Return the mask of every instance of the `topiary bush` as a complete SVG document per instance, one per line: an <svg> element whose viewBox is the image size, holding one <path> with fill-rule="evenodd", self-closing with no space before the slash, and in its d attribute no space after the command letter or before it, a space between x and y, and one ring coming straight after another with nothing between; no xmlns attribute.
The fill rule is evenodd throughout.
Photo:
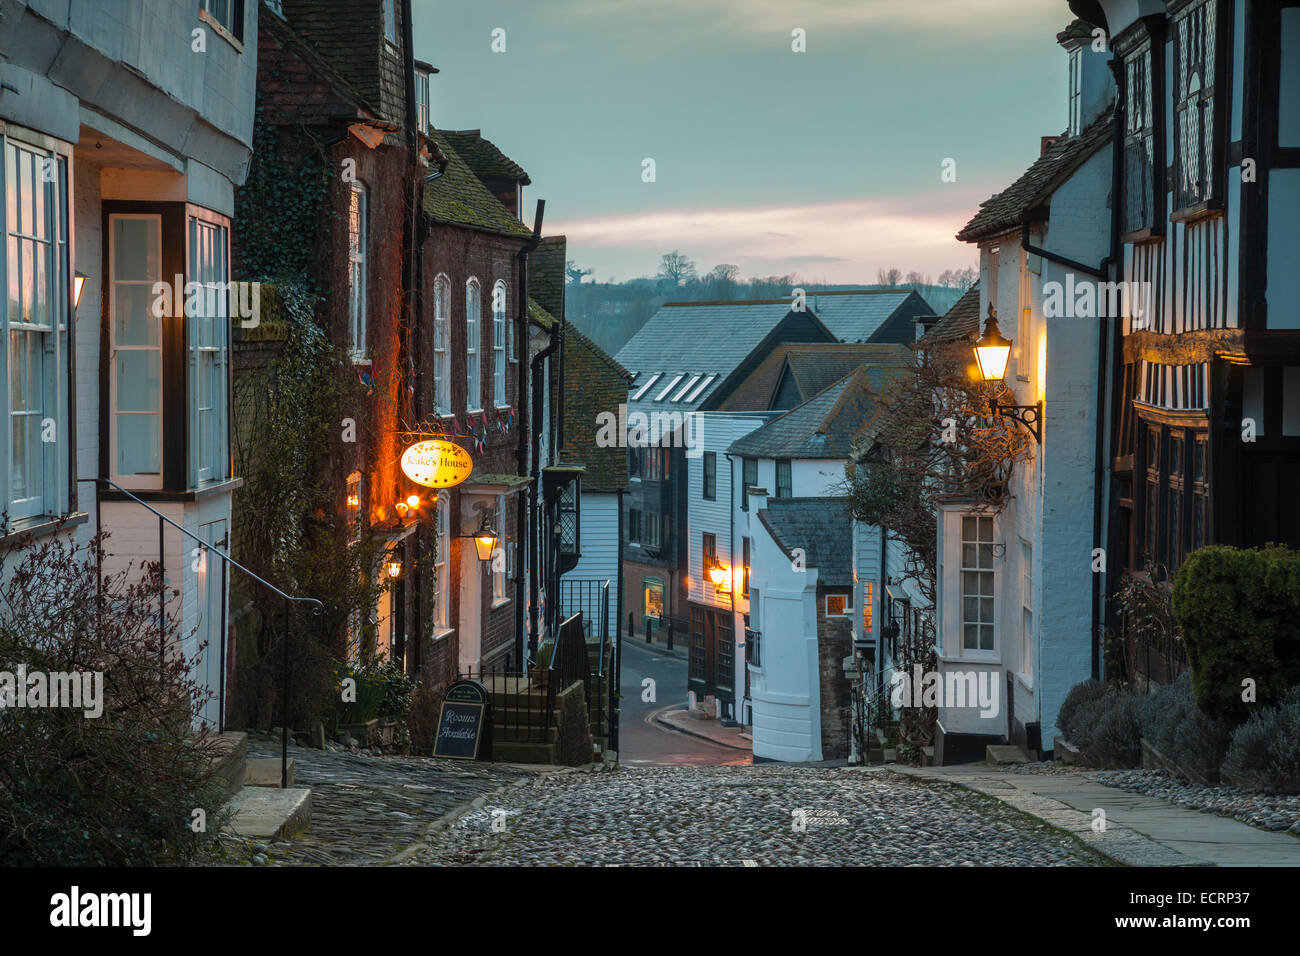
<svg viewBox="0 0 1300 956"><path fill-rule="evenodd" d="M1254 680L1257 704L1267 705L1278 701L1289 686L1300 682L1300 553L1271 544L1263 549L1246 550L1223 546L1209 546L1191 553L1174 579L1173 609L1180 625L1191 668L1196 704L1208 716L1240 723L1255 706L1243 698L1243 681Z"/></svg>
<svg viewBox="0 0 1300 956"><path fill-rule="evenodd" d="M1300 794L1300 686L1293 686L1282 698L1280 702L1257 713L1235 730L1222 765L1224 773L1240 784L1271 793Z"/></svg>
<svg viewBox="0 0 1300 956"><path fill-rule="evenodd" d="M1074 686L1069 693L1058 714L1057 723L1068 741L1079 749L1093 762L1103 766L1132 767L1139 763L1141 755L1140 742L1141 738L1140 717L1142 699L1120 685L1107 685L1090 680Z"/></svg>
<svg viewBox="0 0 1300 956"><path fill-rule="evenodd" d="M1180 767L1199 771L1218 768L1223 760L1231 740L1233 725L1227 721L1208 717L1196 706L1190 673L1185 673L1172 683L1161 687L1145 697L1142 703L1140 718L1142 736L1165 758Z"/></svg>

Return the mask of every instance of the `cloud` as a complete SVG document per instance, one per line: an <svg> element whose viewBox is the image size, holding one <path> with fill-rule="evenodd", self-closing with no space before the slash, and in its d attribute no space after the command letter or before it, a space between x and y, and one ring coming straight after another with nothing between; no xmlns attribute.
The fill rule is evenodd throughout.
<svg viewBox="0 0 1300 956"><path fill-rule="evenodd" d="M630 261L644 262L647 269L662 253L678 248L706 271L715 262L734 262L750 274L821 265L829 281L874 281L876 268L888 265L931 272L968 264L977 256L973 248L953 238L985 195L955 187L918 195L845 199L816 203L706 209L688 208L632 213L613 213L555 223L555 230L567 235L572 257L596 266L603 275L614 262L625 268Z"/></svg>

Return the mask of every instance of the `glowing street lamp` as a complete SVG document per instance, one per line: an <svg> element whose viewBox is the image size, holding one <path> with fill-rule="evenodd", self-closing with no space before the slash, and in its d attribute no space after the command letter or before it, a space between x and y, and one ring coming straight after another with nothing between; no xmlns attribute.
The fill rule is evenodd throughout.
<svg viewBox="0 0 1300 956"><path fill-rule="evenodd" d="M729 585L730 569L722 564L715 563L708 571L709 576L716 593L722 593L729 590Z"/></svg>
<svg viewBox="0 0 1300 956"><path fill-rule="evenodd" d="M473 536L478 557L482 562L491 560L497 541L497 534L489 524L486 511L482 515L479 528Z"/></svg>
<svg viewBox="0 0 1300 956"><path fill-rule="evenodd" d="M983 382L994 383L1004 381L1011 346L1011 342L1001 334L997 324L996 310L990 302L988 310L988 318L983 333L973 347ZM1005 405L992 401L992 413L1004 415L1017 421L1033 434L1038 444L1042 446L1043 403L1040 399L1035 405Z"/></svg>

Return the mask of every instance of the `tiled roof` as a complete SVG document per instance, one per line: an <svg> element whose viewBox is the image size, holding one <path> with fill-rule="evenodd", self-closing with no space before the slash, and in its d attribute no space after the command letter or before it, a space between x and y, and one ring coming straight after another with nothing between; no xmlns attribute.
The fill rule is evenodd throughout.
<svg viewBox="0 0 1300 956"><path fill-rule="evenodd" d="M548 331L554 329L557 324L557 320L534 299L530 297L529 304L529 313L530 319Z"/></svg>
<svg viewBox="0 0 1300 956"><path fill-rule="evenodd" d="M379 55L379 37L382 30L382 4L358 4L353 0L281 0L284 17L297 33L306 39L320 55L337 69L368 102L379 104L381 79ZM267 14L266 19L272 19L275 15Z"/></svg>
<svg viewBox="0 0 1300 956"><path fill-rule="evenodd" d="M839 290L807 293L807 305L839 341L851 343L867 342L915 294L920 301L917 307L927 314L933 312L913 289Z"/></svg>
<svg viewBox="0 0 1300 956"><path fill-rule="evenodd" d="M645 396L651 400L675 379L679 379L671 398L693 378L698 377L688 396L672 406L685 411L694 408L723 380L736 369L791 311L789 300L757 300L749 302L708 303L668 303L661 307L619 351L616 357L621 365L638 376L633 385L634 391L657 375L661 376ZM714 377L696 393L709 376Z"/></svg>
<svg viewBox="0 0 1300 956"><path fill-rule="evenodd" d="M424 185L424 207L429 216L437 222L471 227L514 236L529 236L532 232L514 217L484 185L460 156L442 130L430 129L429 136L448 161L442 176Z"/></svg>
<svg viewBox="0 0 1300 956"><path fill-rule="evenodd" d="M962 296L944 316L928 330L921 340L922 344L953 340L968 337L979 338L981 318L979 311L980 296L978 282Z"/></svg>
<svg viewBox="0 0 1300 956"><path fill-rule="evenodd" d="M1108 110L1077 136L1072 138L1063 137L1047 149L1011 186L982 203L978 212L955 237L963 241L976 241L1018 228L1023 214L1044 200L1085 161L1110 140L1112 129L1112 111Z"/></svg>
<svg viewBox="0 0 1300 956"><path fill-rule="evenodd" d="M759 365L717 408L721 411L766 411L772 408L785 374L792 376L796 384L800 402L808 400L861 365L898 355L903 347L896 344L835 343L785 343L777 346Z"/></svg>
<svg viewBox="0 0 1300 956"><path fill-rule="evenodd" d="M279 107L279 111L290 111L294 122L307 124L360 118L373 119L379 112L328 59L324 57L286 22L277 16L269 15L259 18L259 26L302 62L315 78L324 81L325 88L319 87L281 57L272 61L268 51L259 51L258 94L265 100Z"/></svg>
<svg viewBox="0 0 1300 956"><path fill-rule="evenodd" d="M728 450L729 454L765 458L847 458L854 441L884 412L873 399L906 373L907 351L899 346L895 361L859 367L811 399L736 440Z"/></svg>
<svg viewBox="0 0 1300 956"><path fill-rule="evenodd" d="M616 412L618 405L625 401L631 374L571 323L563 326L564 424L564 443L560 453L563 460L584 463L583 490L594 492L612 492L628 488L626 449L620 445L600 446L596 439L600 429L599 415L603 412Z"/></svg>
<svg viewBox="0 0 1300 956"><path fill-rule="evenodd" d="M480 130L444 130L443 134L466 163L480 179L499 179L519 181L523 185L530 185L531 181L526 172L516 163L503 154L493 143L482 136Z"/></svg>
<svg viewBox="0 0 1300 956"><path fill-rule="evenodd" d="M553 316L563 316L565 297L565 263L567 242L565 236L551 236L543 238L537 247L528 257L528 282L530 295Z"/></svg>
<svg viewBox="0 0 1300 956"><path fill-rule="evenodd" d="M766 507L757 512L758 517L778 545L793 559L795 549L802 549L807 566L818 568L818 584L830 586L853 586L853 576L851 520L847 498L782 498L768 497Z"/></svg>

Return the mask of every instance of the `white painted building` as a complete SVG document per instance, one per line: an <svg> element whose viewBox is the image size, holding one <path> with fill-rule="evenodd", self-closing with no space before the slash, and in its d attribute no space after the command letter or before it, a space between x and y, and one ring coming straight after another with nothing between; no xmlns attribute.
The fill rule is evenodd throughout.
<svg viewBox="0 0 1300 956"><path fill-rule="evenodd" d="M1008 495L998 508L968 500L947 502L938 512L936 610L940 673L994 681L999 689L1000 708L990 715L973 706L940 706L935 761L949 763L983 758L984 745L1010 739L1038 753L1051 749L1057 710L1070 687L1092 675L1093 534L1099 323L1096 314L1050 315L1044 299L1055 291L1104 280L1110 243L1111 107L1115 95L1105 52L1092 51L1090 29L1078 20L1057 37L1070 58L1070 126L1015 183L986 202L957 237L978 244L980 255L979 308L982 318L994 308L1001 333L1013 343L1005 378L1021 406L1043 405L1042 444L1030 438L1032 457L1014 466ZM929 334L945 336L942 321Z"/></svg>
<svg viewBox="0 0 1300 956"><path fill-rule="evenodd" d="M10 198L3 224L10 252L0 262L0 286L24 291L0 304L7 354L21 357L4 365L5 417L21 429L4 429L3 497L13 533L53 534L56 519L84 539L101 529L111 533L109 547L118 566L161 560L168 585L181 593L172 605L188 655L207 643L196 677L214 694L204 719L219 724L228 577L201 545L228 548L233 489L229 441L230 311L222 297L194 311L167 303L162 320L152 313L155 282L231 282L229 246L235 191L249 165L253 125L258 3L220 5L147 0L133 4L14 0L4 5L0 60L0 133L5 151L0 171ZM148 509L93 481L110 478L187 531L163 525ZM20 377L40 385L16 405ZM54 423L53 442L39 441L42 421ZM74 277L85 276L80 303L74 306Z"/></svg>

